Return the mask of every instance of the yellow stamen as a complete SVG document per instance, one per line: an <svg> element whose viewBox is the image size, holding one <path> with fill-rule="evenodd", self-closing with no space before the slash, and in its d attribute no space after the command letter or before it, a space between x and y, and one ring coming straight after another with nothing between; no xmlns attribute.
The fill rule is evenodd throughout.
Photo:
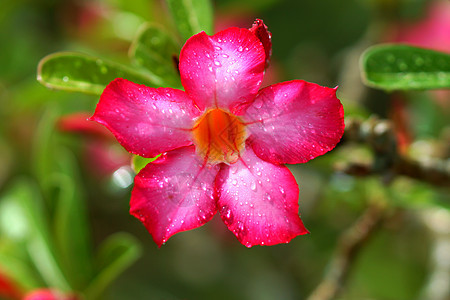
<svg viewBox="0 0 450 300"><path fill-rule="evenodd" d="M194 144L196 145L196 150L204 159L210 163L217 163L224 162L230 164L234 163L240 158L240 153L244 148L246 136L245 126L239 118L239 117L233 115L220 109L213 109L206 112L196 123L193 129Z"/></svg>

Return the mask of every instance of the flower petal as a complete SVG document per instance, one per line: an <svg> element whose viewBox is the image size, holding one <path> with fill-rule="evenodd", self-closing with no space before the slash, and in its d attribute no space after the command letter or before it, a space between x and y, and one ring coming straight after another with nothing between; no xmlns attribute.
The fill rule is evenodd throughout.
<svg viewBox="0 0 450 300"><path fill-rule="evenodd" d="M217 185L219 189L219 210L221 217L226 225L235 235L241 243L248 247L256 245L272 245L280 243L286 243L298 235L308 233L298 215L298 186L291 172L284 166L275 165L260 159L248 147L240 161L229 166L223 166L217 177Z"/></svg>
<svg viewBox="0 0 450 300"><path fill-rule="evenodd" d="M100 139L102 140L115 141L114 135L104 127L98 124L93 122L89 122L90 113L84 112L75 113L68 115L63 116L58 120L57 125L59 130L63 132L76 133L80 134L86 137L93 137L98 140Z"/></svg>
<svg viewBox="0 0 450 300"><path fill-rule="evenodd" d="M194 119L201 114L184 91L168 88L152 88L130 82L124 79L118 78L110 83L105 89L101 97L94 114L90 119L106 126L115 136L121 145L130 152L145 157L152 157L167 151L192 144L190 130L194 124Z"/></svg>
<svg viewBox="0 0 450 300"><path fill-rule="evenodd" d="M268 28L261 19L256 19L252 26L249 30L260 40L264 47L265 53L265 66L266 70L269 64L272 53L272 44L271 39L272 35L271 34L268 30Z"/></svg>
<svg viewBox="0 0 450 300"><path fill-rule="evenodd" d="M264 49L259 39L247 29L231 28L210 36L202 32L190 38L181 50L180 59L180 74L183 87L201 110L211 107L228 108L233 114L239 105L253 100L260 86L263 76L265 61L265 54Z"/></svg>
<svg viewBox="0 0 450 300"><path fill-rule="evenodd" d="M249 139L256 154L262 159L279 164L287 163L292 164L305 162L329 151L340 141L344 131L344 113L342 105L336 97L336 89L323 87L316 84L298 80L273 85L261 90L252 104L245 112L244 121L250 123L247 127L251 135Z"/></svg>
<svg viewBox="0 0 450 300"><path fill-rule="evenodd" d="M179 232L199 227L210 220L217 211L214 195L214 182L219 166L205 166L195 152L194 147L183 147L169 152L152 163L148 164L135 178L135 184L132 192L130 204L130 212L144 224L156 243L160 246L164 243L173 235Z"/></svg>

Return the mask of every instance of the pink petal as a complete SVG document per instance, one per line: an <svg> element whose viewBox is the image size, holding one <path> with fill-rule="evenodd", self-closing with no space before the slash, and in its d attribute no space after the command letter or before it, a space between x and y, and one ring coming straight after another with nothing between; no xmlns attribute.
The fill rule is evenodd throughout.
<svg viewBox="0 0 450 300"><path fill-rule="evenodd" d="M253 100L263 79L265 56L264 48L258 38L247 29L231 28L210 36L202 32L188 39L181 51L180 58L180 72L182 85L201 110L212 107L228 108L233 113L238 105Z"/></svg>
<svg viewBox="0 0 450 300"><path fill-rule="evenodd" d="M144 224L156 243L160 246L176 233L199 227L210 220L217 211L216 202L214 198L214 182L219 166L205 166L195 152L194 147L183 147L169 152L156 161L147 165L135 178L135 183L130 202L130 212Z"/></svg>
<svg viewBox="0 0 450 300"><path fill-rule="evenodd" d="M260 40L263 45L265 52L265 68L267 68L269 64L271 55L272 53L272 43L271 39L272 35L271 34L268 30L268 28L261 19L256 19L252 26L249 30Z"/></svg>
<svg viewBox="0 0 450 300"><path fill-rule="evenodd" d="M99 139L111 141L115 141L114 135L104 127L98 124L99 123L89 122L88 120L90 116L90 113L84 112L74 113L69 115L63 116L58 120L57 125L59 130L63 132L78 133L84 136L88 137L92 137L96 139Z"/></svg>
<svg viewBox="0 0 450 300"><path fill-rule="evenodd" d="M448 53L450 53L450 1L434 1L429 3L425 18L413 24L400 24L396 38L394 38L394 42L406 43L421 47L424 47L437 50Z"/></svg>
<svg viewBox="0 0 450 300"><path fill-rule="evenodd" d="M298 80L273 85L261 90L252 104L247 110L244 117L245 121L250 123L247 127L251 135L249 140L256 154L263 159L275 163L282 164L287 163L292 164L305 162L329 151L340 141L344 131L344 113L342 105L336 97L336 89L323 87L316 84Z"/></svg>
<svg viewBox="0 0 450 300"><path fill-rule="evenodd" d="M33 290L25 295L22 300L75 300L79 299L76 295L68 294L64 294L58 290L45 288L40 288L42 289L37 289Z"/></svg>
<svg viewBox="0 0 450 300"><path fill-rule="evenodd" d="M130 82L124 79L118 78L110 83L105 89L101 97L94 114L90 119L106 126L115 136L121 145L130 152L145 157L153 157L161 153L184 146L192 144L190 130L194 124L194 119L201 114L184 91L168 88L152 88Z"/></svg>
<svg viewBox="0 0 450 300"><path fill-rule="evenodd" d="M221 217L226 225L235 235L241 243L248 247L256 245L272 245L280 243L287 243L296 236L308 233L298 215L298 197L299 189L294 177L289 170L284 166L275 165L259 159L249 147L245 152L241 160L234 164L223 166L217 178L217 184L219 188L219 210Z"/></svg>
<svg viewBox="0 0 450 300"><path fill-rule="evenodd" d="M22 299L22 293L23 295L22 287L19 287L19 286L13 279L8 276L0 269L0 299L4 299L1 297L5 297L8 299Z"/></svg>

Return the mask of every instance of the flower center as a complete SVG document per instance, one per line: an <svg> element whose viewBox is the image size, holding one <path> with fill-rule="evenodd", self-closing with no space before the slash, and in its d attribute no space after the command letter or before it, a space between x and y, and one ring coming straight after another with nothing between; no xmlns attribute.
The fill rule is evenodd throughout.
<svg viewBox="0 0 450 300"><path fill-rule="evenodd" d="M247 136L244 123L238 117L219 109L213 109L206 112L196 123L193 129L194 144L196 145L196 151L207 161L213 164L223 162L230 164L234 163L239 159L240 153L244 148L245 140Z"/></svg>

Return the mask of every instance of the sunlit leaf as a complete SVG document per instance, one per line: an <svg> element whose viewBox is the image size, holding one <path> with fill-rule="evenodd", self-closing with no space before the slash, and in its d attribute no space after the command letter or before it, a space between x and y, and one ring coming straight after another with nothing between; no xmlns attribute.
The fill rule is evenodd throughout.
<svg viewBox="0 0 450 300"><path fill-rule="evenodd" d="M130 56L133 62L147 69L154 74L162 78L165 83L180 85L180 78L177 71L176 61L173 59L179 55L180 47L170 35L161 28L155 25L147 24L142 27L137 37L134 41L130 49Z"/></svg>
<svg viewBox="0 0 450 300"><path fill-rule="evenodd" d="M157 159L160 155L157 156L152 158L145 158L137 155L133 155L132 162L132 167L136 174L145 167L148 163L152 162Z"/></svg>
<svg viewBox="0 0 450 300"><path fill-rule="evenodd" d="M96 262L98 263L99 271L94 279L84 293L86 295L86 299L96 299L102 294L108 285L140 256L141 248L136 239L130 235L125 233L116 233L108 238L101 246Z"/></svg>
<svg viewBox="0 0 450 300"><path fill-rule="evenodd" d="M126 66L84 54L69 52L60 52L46 56L39 62L37 78L39 82L48 87L63 90L81 92L100 95L107 84L116 78L124 78L139 84L144 84L148 86L156 86L160 84L160 80L155 76L148 73L142 73L134 70Z"/></svg>
<svg viewBox="0 0 450 300"><path fill-rule="evenodd" d="M213 28L213 14L211 0L166 0L174 21L183 39L186 40L191 36L205 30L206 34L212 34Z"/></svg>
<svg viewBox="0 0 450 300"><path fill-rule="evenodd" d="M404 45L389 44L371 47L362 55L361 62L362 74L364 82L369 86L376 88L387 90L416 90L429 89L450 88L450 55L440 52Z"/></svg>
<svg viewBox="0 0 450 300"><path fill-rule="evenodd" d="M50 236L48 225L45 220L45 215L43 207L43 202L39 195L39 190L30 181L23 179L18 179L13 185L7 195L16 202L22 212L27 227L25 231L27 234L25 238L26 247L30 257L36 268L48 286L55 287L63 291L68 291L72 290L61 269L58 263Z"/></svg>

